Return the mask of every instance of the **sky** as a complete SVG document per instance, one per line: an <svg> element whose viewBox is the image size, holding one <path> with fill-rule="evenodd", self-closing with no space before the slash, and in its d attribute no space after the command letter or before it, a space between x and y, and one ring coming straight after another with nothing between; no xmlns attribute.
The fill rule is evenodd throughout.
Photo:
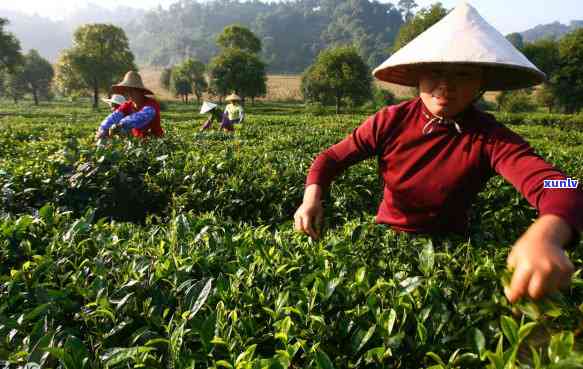
<svg viewBox="0 0 583 369"><path fill-rule="evenodd" d="M520 32L541 24L550 23L556 21L567 24L572 20L583 20L583 0L469 0L468 2L476 8L484 18L502 33ZM64 0L0 0L0 9L20 10L29 14L36 14L54 19L61 19L73 9L86 6L91 2L98 4L103 7L115 8L120 5L138 8L149 9L159 5L166 8L177 0ZM446 8L453 8L461 0L440 0ZM416 0L417 4L421 7L432 5L436 0ZM381 2L389 2L397 4L399 0L381 0Z"/></svg>

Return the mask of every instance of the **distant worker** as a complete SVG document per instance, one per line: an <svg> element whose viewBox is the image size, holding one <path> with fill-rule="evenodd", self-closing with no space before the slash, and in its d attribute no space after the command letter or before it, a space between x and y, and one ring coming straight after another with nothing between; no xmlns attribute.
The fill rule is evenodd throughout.
<svg viewBox="0 0 583 369"><path fill-rule="evenodd" d="M159 137L163 136L164 132L161 126L160 119L160 107L158 102L154 99L145 95L155 95L152 91L146 88L143 83L140 75L134 71L129 71L125 76L122 82L112 86L112 91L116 94L124 94L129 100L122 104L114 111L101 123L96 137L99 138L109 137L115 134L131 135L135 137L145 138L150 136Z"/></svg>
<svg viewBox="0 0 583 369"><path fill-rule="evenodd" d="M226 107L222 119L221 128L226 131L230 132L234 132L234 124L238 123L242 123L244 119L244 112L243 108L240 104L241 99L238 95L234 93L230 95L224 100L229 103Z"/></svg>
<svg viewBox="0 0 583 369"><path fill-rule="evenodd" d="M210 129L214 121L215 122L222 122L223 118L223 115L218 107L218 105L214 103L204 101L201 107L200 114L204 114L209 113L208 118L201 127L201 131L203 130Z"/></svg>
<svg viewBox="0 0 583 369"><path fill-rule="evenodd" d="M122 95L116 94L112 94L110 99L102 99L102 101L108 104L112 112L116 111L121 105L127 101L125 97Z"/></svg>

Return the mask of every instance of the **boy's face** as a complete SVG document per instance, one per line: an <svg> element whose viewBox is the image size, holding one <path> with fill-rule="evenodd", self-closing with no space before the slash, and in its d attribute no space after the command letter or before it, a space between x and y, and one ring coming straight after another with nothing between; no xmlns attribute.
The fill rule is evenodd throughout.
<svg viewBox="0 0 583 369"><path fill-rule="evenodd" d="M468 65L437 65L428 67L421 73L419 80L420 97L425 105L431 113L438 116L450 118L463 111L477 96L480 91L482 82L483 72L480 67Z"/></svg>

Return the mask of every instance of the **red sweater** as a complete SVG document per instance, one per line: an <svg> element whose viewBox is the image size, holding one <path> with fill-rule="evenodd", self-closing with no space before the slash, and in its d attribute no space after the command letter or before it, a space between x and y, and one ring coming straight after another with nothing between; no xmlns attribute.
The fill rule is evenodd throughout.
<svg viewBox="0 0 583 369"><path fill-rule="evenodd" d="M471 106L455 118L463 133L459 133L453 125L433 125L434 129L427 135L422 132L431 115L419 97L401 104L387 107L369 118L345 139L319 154L311 166L305 185L316 184L328 187L332 180L350 165L374 156L378 159L380 173L384 182L384 195L375 220L402 231L420 233L464 232L467 228L467 213L473 201L492 175L500 174L516 188L541 215L552 214L559 216L579 232L583 231L583 190L579 189L543 189L544 179L565 179L565 175L541 159L520 136L496 121L494 117Z"/></svg>
<svg viewBox="0 0 583 369"><path fill-rule="evenodd" d="M148 125L140 129L136 128L132 128L131 132L134 137L139 137L154 136L159 137L163 136L164 132L161 126L160 115L160 107L157 101L151 98L146 97L144 105L142 108L148 106L152 107L156 111L156 115ZM125 116L130 115L139 111L139 109L136 109L134 103L130 101L127 101L118 108L118 112L119 111L123 112Z"/></svg>

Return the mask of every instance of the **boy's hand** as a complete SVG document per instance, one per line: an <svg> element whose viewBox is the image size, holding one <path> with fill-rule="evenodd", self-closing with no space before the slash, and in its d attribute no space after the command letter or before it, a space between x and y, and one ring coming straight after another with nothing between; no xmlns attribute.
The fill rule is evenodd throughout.
<svg viewBox="0 0 583 369"><path fill-rule="evenodd" d="M297 210L294 215L294 227L297 231L305 233L315 240L320 237L320 229L324 212L323 207L319 201L314 203L308 203L304 202Z"/></svg>
<svg viewBox="0 0 583 369"><path fill-rule="evenodd" d="M570 240L572 233L570 226L559 217L554 215L544 215L531 225L515 244L507 260L509 269L513 270L513 274L509 288L505 289L505 293L511 304L524 296L528 296L534 299L538 299L561 288L565 288L569 286L574 267L563 250L563 246Z"/></svg>
<svg viewBox="0 0 583 369"><path fill-rule="evenodd" d="M302 204L297 210L294 215L294 227L297 231L305 233L315 240L320 237L320 229L323 218L324 212L323 206L321 202L323 188L318 184L312 184L306 187Z"/></svg>

